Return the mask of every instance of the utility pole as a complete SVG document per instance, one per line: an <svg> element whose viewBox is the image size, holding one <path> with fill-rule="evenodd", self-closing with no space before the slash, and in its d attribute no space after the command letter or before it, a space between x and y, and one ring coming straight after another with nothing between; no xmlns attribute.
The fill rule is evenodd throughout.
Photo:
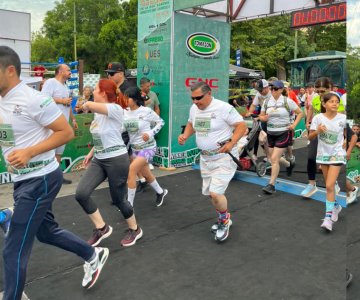
<svg viewBox="0 0 360 300"><path fill-rule="evenodd" d="M74 0L73 15L74 13L74 33L73 31L74 35L74 61L77 61L77 46L76 37L77 33L76 28L76 1Z"/></svg>
<svg viewBox="0 0 360 300"><path fill-rule="evenodd" d="M295 29L295 38L294 53L294 59L298 58L297 57L298 51L298 31L299 30Z"/></svg>

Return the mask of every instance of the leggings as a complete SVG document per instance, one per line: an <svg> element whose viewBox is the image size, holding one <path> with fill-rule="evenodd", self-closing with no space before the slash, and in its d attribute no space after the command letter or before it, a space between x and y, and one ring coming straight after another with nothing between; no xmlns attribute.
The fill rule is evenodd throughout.
<svg viewBox="0 0 360 300"><path fill-rule="evenodd" d="M317 169L316 158L318 142L318 138L314 138L316 139L310 140L308 147L308 156L307 167L308 179L311 180L315 180L316 178L316 173Z"/></svg>
<svg viewBox="0 0 360 300"><path fill-rule="evenodd" d="M94 201L92 200L91 195L97 186L99 186L107 177L109 183L110 193L113 203L118 207L125 219L132 217L133 213L133 209L130 203L124 198L125 194L129 168L129 158L127 154L105 159L100 159L94 158L86 172L79 182L76 192L75 197L84 210L88 214L93 214L98 208Z"/></svg>

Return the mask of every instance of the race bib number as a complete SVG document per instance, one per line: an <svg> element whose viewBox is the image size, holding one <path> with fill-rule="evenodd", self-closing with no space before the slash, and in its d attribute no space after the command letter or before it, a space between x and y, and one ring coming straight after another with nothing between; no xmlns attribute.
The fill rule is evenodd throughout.
<svg viewBox="0 0 360 300"><path fill-rule="evenodd" d="M338 138L338 134L337 132L327 131L328 132L321 133L319 136L320 140L327 144L332 145L336 144Z"/></svg>
<svg viewBox="0 0 360 300"><path fill-rule="evenodd" d="M0 146L8 147L15 146L15 143L13 129L11 124L0 124Z"/></svg>
<svg viewBox="0 0 360 300"><path fill-rule="evenodd" d="M209 132L211 128L211 119L209 116L208 118L204 117L196 117L195 120L194 129L199 133L200 133L204 134Z"/></svg>
<svg viewBox="0 0 360 300"><path fill-rule="evenodd" d="M125 120L124 122L124 126L129 133L134 133L138 132L139 128L139 120L135 119L128 119L130 120Z"/></svg>

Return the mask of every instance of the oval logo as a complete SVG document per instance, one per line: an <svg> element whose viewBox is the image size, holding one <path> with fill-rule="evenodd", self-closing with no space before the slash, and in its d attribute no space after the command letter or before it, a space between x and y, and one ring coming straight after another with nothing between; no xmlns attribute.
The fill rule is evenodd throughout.
<svg viewBox="0 0 360 300"><path fill-rule="evenodd" d="M205 33L197 32L199 33L195 33L188 36L186 41L186 45L190 52L191 52L197 56L204 57L212 57L219 53L220 48L220 44L218 40L213 36L209 34Z"/></svg>

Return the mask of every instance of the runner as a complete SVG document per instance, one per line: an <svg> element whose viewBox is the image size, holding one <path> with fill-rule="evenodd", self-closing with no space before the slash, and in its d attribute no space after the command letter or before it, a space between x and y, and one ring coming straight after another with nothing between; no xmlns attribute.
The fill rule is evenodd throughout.
<svg viewBox="0 0 360 300"><path fill-rule="evenodd" d="M85 275L82 281L82 286L89 289L94 285L108 257L109 252L107 248L94 248L69 231L60 228L56 222L52 210L52 204L62 185L63 174L55 157L54 149L73 139L74 132L52 98L36 91L20 81L21 63L18 55L10 47L0 46L0 128L1 132L0 143L8 170L12 175L14 183L14 209L3 252L4 272L4 293L3 300L21 299L25 283L27 266L35 237L41 242L75 253L85 260Z"/></svg>
<svg viewBox="0 0 360 300"><path fill-rule="evenodd" d="M108 177L111 198L114 204L118 207L126 221L128 226L125 237L121 241L121 245L125 247L134 245L138 239L142 237L143 231L137 224L132 206L124 198L129 167L129 159L126 147L123 141L120 128L122 128L124 119L124 109L121 107L126 105L122 102L123 96L113 81L109 79L100 79L94 91L94 102L89 101L85 103L83 109L90 110L95 113L90 129L93 139L94 146L84 160L84 166L89 166L85 174L81 179L77 188L75 197L95 226L92 237L87 241L91 245L96 246L104 239L110 236L112 232L112 227L105 223L97 206L92 199L91 195L97 186L98 186Z"/></svg>
<svg viewBox="0 0 360 300"><path fill-rule="evenodd" d="M292 142L295 128L300 121L303 115L301 109L289 98L282 96L284 85L282 81L279 80L272 83L271 90L272 95L270 99L265 101L262 106L259 120L267 123L267 136L271 165L271 177L269 183L262 189L264 193L271 194L275 192L275 185L280 169L280 160L286 149ZM287 170L287 175L291 176L295 165L293 161L289 161L283 160ZM296 115L296 119L292 124L290 119L293 111Z"/></svg>
<svg viewBox="0 0 360 300"><path fill-rule="evenodd" d="M136 181L137 173L141 172L141 173L149 184L156 192L156 206L158 207L162 205L168 190L161 187L150 170L148 163L151 161L156 152L156 142L154 137L164 125L164 121L150 108L144 106L144 101L140 91L137 87L130 87L125 92L125 96L128 101L128 110L125 111L125 118L124 125L125 129L129 134L131 148L133 151L128 177L128 201L133 207L136 190Z"/></svg>
<svg viewBox="0 0 360 300"><path fill-rule="evenodd" d="M247 129L246 124L243 119L234 108L227 103L216 99L212 97L212 91L209 85L204 82L197 82L191 88L191 98L193 102L190 111L190 115L183 134L179 135L178 140L179 144L183 145L192 134L196 133L196 144L201 151L200 160L200 168L203 181L202 188L202 194L210 197L215 208L218 214L218 221L212 226L211 231L215 233L215 240L222 242L228 238L230 227L232 223L231 217L228 211L228 201L224 194L230 181L234 176L237 166L230 156L226 152L231 152L235 157L238 156L237 142L245 133Z"/></svg>
<svg viewBox="0 0 360 300"><path fill-rule="evenodd" d="M325 217L321 226L328 231L332 231L333 223L338 220L338 216L342 208L335 200L335 184L342 166L346 163L346 151L344 148L344 140L346 125L346 115L338 113L340 102L339 94L332 92L323 95L322 102L321 113L314 117L310 127L309 140L312 140L318 137L318 143L316 160L321 166L326 185L326 209Z"/></svg>

